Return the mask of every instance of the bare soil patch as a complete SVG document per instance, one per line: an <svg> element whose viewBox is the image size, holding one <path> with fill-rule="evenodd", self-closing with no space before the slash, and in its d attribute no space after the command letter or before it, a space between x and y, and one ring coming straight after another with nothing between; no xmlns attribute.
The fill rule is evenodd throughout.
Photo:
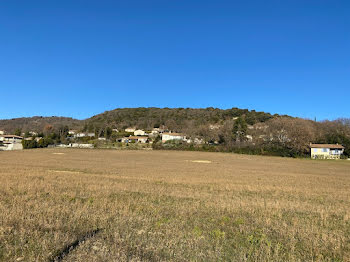
<svg viewBox="0 0 350 262"><path fill-rule="evenodd" d="M213 162L209 160L208 160L185 160L193 163L202 163L209 164Z"/></svg>

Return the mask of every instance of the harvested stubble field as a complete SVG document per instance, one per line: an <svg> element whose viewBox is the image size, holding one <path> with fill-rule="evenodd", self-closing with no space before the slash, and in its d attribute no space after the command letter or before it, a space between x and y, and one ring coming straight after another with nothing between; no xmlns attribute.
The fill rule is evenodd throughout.
<svg viewBox="0 0 350 262"><path fill-rule="evenodd" d="M133 151L53 149L12 152L1 152L0 185L0 261L252 261L350 261L350 161L317 161L217 153L166 151Z"/></svg>

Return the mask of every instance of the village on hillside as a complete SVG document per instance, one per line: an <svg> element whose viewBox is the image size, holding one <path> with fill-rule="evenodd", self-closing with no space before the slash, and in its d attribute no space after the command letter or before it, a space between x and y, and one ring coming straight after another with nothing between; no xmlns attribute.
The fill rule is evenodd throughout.
<svg viewBox="0 0 350 262"><path fill-rule="evenodd" d="M54 144L45 142L43 135L34 131L18 134L7 134L4 130L0 130L0 151L19 150L28 148L43 147L74 148L94 148L106 144L107 142L115 142L119 144L119 146L132 144L145 145L151 146L155 142L161 142L162 144L173 143L184 143L197 145L210 144L214 145L220 143L217 141L204 141L204 139L195 137L194 139L189 138L184 134L171 131L164 127L158 127L151 130L147 131L133 127L129 127L121 132L117 129L111 129L111 132L115 134L129 134L122 137L115 138L115 141L111 141L111 135L108 139L105 135L100 137L92 132L81 132L77 130L66 130L65 139L65 143ZM309 144L311 159L340 159L344 152L345 147L340 144ZM252 142L253 138L251 135L245 135L245 140ZM209 128L214 129L219 128L212 124ZM268 128L265 126L259 126L258 128ZM31 146L34 142L36 146ZM250 126L248 127L251 129L254 127ZM153 147L147 147L150 149Z"/></svg>
<svg viewBox="0 0 350 262"><path fill-rule="evenodd" d="M189 143L201 144L204 143L203 139L194 139L186 138L186 135L163 128L154 128L150 132L134 127L130 127L121 132L117 129L112 129L112 132L118 135L118 133L127 134L127 136L115 138L115 141L111 141L111 137L107 138L104 136L96 136L96 134L91 132L81 132L77 130L68 130L66 136L65 136L67 143L63 143L48 145L48 147L62 147L85 148L94 148L96 144L91 142L99 142L103 143L104 141L115 142L126 144L132 143L135 144L151 144L155 141L159 140L163 143L170 141L179 141ZM34 131L13 135L15 134L7 134L6 131L0 130L0 150L20 150L26 148L22 144L33 142L40 144L44 139L43 134L40 134Z"/></svg>

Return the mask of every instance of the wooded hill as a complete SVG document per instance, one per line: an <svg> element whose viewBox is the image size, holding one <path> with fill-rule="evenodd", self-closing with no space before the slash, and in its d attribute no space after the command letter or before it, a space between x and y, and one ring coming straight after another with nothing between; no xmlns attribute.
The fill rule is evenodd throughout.
<svg viewBox="0 0 350 262"><path fill-rule="evenodd" d="M19 118L0 120L0 130L4 130L10 134L21 128L22 132L31 131L42 132L46 125L50 125L56 128L63 126L67 126L71 129L75 129L94 132L97 129L102 129L107 127L123 129L124 128L134 126L138 128L151 129L156 126L166 125L169 129L181 131L188 125L200 126L214 124L221 124L225 121L236 117L245 116L246 123L251 125L266 121L278 115L273 115L263 112L257 112L253 110L234 108L225 110L216 108L203 108L199 109L189 108L120 108L105 112L84 120L79 120L66 117L55 117L57 116L47 117L38 116L27 118Z"/></svg>
<svg viewBox="0 0 350 262"><path fill-rule="evenodd" d="M84 130L89 131L93 131L97 128L102 128L107 126L122 129L128 127L134 127L151 130L154 127L158 127L163 125L172 130L182 131L189 125L197 126L208 125L221 124L227 120L231 120L237 117L244 116L247 124L252 125L260 122L264 122L278 115L271 115L270 113L260 112L253 110L234 108L230 109L206 108L201 108L197 109L191 108L155 108L120 108L102 113L84 121Z"/></svg>
<svg viewBox="0 0 350 262"><path fill-rule="evenodd" d="M4 130L8 133L13 133L19 129L23 132L30 131L34 131L39 133L44 130L45 126L50 125L58 129L61 126L67 126L70 128L80 128L82 125L82 121L76 119L65 117L58 117L54 116L50 117L35 116L33 117L28 117L0 120L0 130Z"/></svg>
<svg viewBox="0 0 350 262"><path fill-rule="evenodd" d="M48 138L48 143L60 143L64 142L69 129L94 133L96 137L104 137L112 142L117 137L130 134L111 132L115 127L121 131L128 127L134 127L148 131L155 127L160 127L164 126L172 131L184 133L187 138L199 140L205 142L198 148L193 148L192 144L185 143L173 145L173 149L187 149L191 150L198 149L257 154L270 154L284 156L307 156L310 150L309 143L342 144L345 148L344 156L350 156L350 119L344 119L319 122L287 116L273 115L268 113L251 110L235 108L225 110L214 108L197 109L189 108L123 108L108 111L84 120L61 117L43 117L21 118L9 120L0 120L0 130L4 130L8 133L21 134L20 132L35 131ZM154 143L154 149L170 149L169 145Z"/></svg>

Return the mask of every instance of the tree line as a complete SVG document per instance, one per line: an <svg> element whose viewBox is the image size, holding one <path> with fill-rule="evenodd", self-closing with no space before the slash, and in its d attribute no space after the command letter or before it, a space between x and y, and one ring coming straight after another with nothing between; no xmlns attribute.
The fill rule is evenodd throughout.
<svg viewBox="0 0 350 262"><path fill-rule="evenodd" d="M14 132L19 135L25 131L25 138L30 135L27 131L37 131L43 139L39 141L27 142L31 140L25 140L26 147L45 147L51 144L67 143L68 129L74 129L85 132L93 132L96 137L104 137L113 141L117 138L130 135L123 130L128 127L135 127L149 131L156 127L164 127L175 132L183 133L192 140L196 138L202 139L205 143L200 145L181 143L175 143L164 145L157 139L154 144L154 148L159 149L165 148L172 149L223 151L256 154L276 155L297 157L309 155L309 143L337 143L345 146L345 156L350 156L350 119L344 119L319 122L287 116L236 108L227 109L207 108L202 109L186 108L123 108L108 111L85 120L77 120L69 118L46 118L36 117L23 120L1 120L16 123ZM116 127L120 132L112 132ZM28 129L29 125L36 128ZM81 138L87 140L92 138Z"/></svg>
<svg viewBox="0 0 350 262"><path fill-rule="evenodd" d="M199 137L203 138L207 143L203 145L195 145L178 142L166 145L159 143L154 145L154 149L174 149L195 150L218 151L233 152L240 153L297 157L305 157L310 155L310 143L331 144L342 144L345 148L344 157L350 157L350 119L340 119L333 121L324 121L320 122L304 119L280 116L272 118L264 122L248 125L244 115L234 120L230 120L224 121L220 127L214 129L207 125L195 126L188 126L186 130L186 135L192 138Z"/></svg>

